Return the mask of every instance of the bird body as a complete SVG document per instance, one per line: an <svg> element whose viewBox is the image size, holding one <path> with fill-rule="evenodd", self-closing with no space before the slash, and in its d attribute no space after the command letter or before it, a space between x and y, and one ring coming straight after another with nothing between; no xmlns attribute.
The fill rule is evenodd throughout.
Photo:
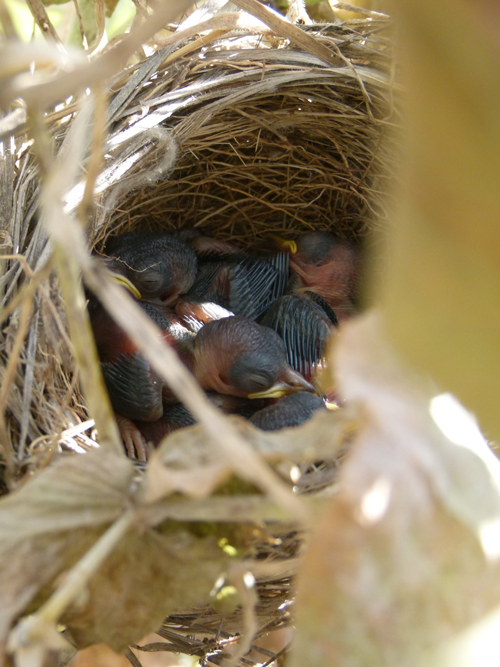
<svg viewBox="0 0 500 667"><path fill-rule="evenodd" d="M166 436L179 429L196 424L196 420L188 409L182 403L176 402L169 405L164 405L163 415L157 420L153 422L135 421L135 426L146 443L150 443L156 448ZM264 401L258 400L249 400L228 395L222 395L215 392L207 392L206 397L215 406L227 414L236 414L249 418L258 410L263 408ZM137 433L134 437L137 441Z"/></svg>
<svg viewBox="0 0 500 667"><path fill-rule="evenodd" d="M337 330L337 314L349 310L357 289L359 256L355 245L326 232L309 232L295 241L280 241L282 252L263 257L244 252L229 242L203 236L192 230L182 230L175 234L125 233L108 242L106 261L117 279L128 288L144 312L158 327L164 340L174 348L187 368L193 373L213 404L225 412L240 414L267 430L296 425L302 422L323 405L311 383L324 361L327 341ZM89 311L106 384L129 453L136 450L141 458L147 456L147 441L157 444L172 431L194 423L194 418L152 368L146 357L100 305L90 300ZM263 409L263 403L280 397L278 403Z"/></svg>
<svg viewBox="0 0 500 667"><path fill-rule="evenodd" d="M273 303L260 320L261 324L272 329L283 339L286 350L288 363L297 371L303 375L306 380L311 381L315 373L316 367L322 363L325 356L326 346L331 334L336 332L337 320L335 314L324 300L314 293L308 291L301 295L285 295Z"/></svg>
<svg viewBox="0 0 500 667"><path fill-rule="evenodd" d="M105 381L113 408L119 414L132 420L155 421L163 415L163 403L173 400L172 392L151 367L147 359L123 330L116 323L101 305L93 303L89 311L97 348ZM160 308L147 302L138 302L142 309L161 330L163 339L179 351L181 357L189 363L193 334L183 327L174 312L164 307Z"/></svg>
<svg viewBox="0 0 500 667"><path fill-rule="evenodd" d="M288 271L288 260L284 252L277 257L267 259L254 257L244 253L221 256L211 255L200 263L198 274L194 285L184 298L188 301L196 303L212 302L237 315L241 315L253 319L259 316L273 301L284 293Z"/></svg>
<svg viewBox="0 0 500 667"><path fill-rule="evenodd" d="M210 302L198 302L191 300L183 299L179 299L175 307L175 313L179 316L182 323L196 333L200 330L202 326L208 322L234 316L234 314L216 303Z"/></svg>
<svg viewBox="0 0 500 667"><path fill-rule="evenodd" d="M284 397L274 404L266 407L258 411L250 418L250 422L255 426L266 431L271 431L289 427L296 427L306 422L318 410L326 409L324 403L319 397L312 394L300 393L288 395Z"/></svg>

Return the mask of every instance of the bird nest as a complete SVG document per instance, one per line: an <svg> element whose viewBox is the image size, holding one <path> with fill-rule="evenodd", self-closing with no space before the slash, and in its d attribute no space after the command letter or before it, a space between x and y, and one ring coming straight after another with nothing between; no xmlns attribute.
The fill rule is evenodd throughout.
<svg viewBox="0 0 500 667"><path fill-rule="evenodd" d="M332 54L331 64L271 33L231 31L218 41L191 49L157 48L151 56L116 77L109 102L105 156L96 184L92 207L87 212L87 237L92 251L102 252L109 237L128 231L166 231L196 227L218 238L232 239L244 248L268 245L270 233L293 237L309 230L330 230L345 238L365 239L374 227L384 225L389 175L392 118L390 20L381 14L370 14L368 18L347 23L304 26L300 30ZM58 282L51 272L50 244L38 214L40 187L37 163L25 137L18 137L3 159L2 189L5 220L2 243L2 297L5 325L2 334L0 372L2 379L2 441L10 443L14 479L47 465L61 451L84 451L96 445L91 419L80 390ZM238 630L238 613L221 627L222 615L208 608L180 611L168 619L162 630L167 649L206 657L218 664L215 638L225 641ZM290 575L263 577L258 586L258 635L289 622ZM63 153L78 109L71 101L47 115L55 147ZM271 544L267 538L254 546L256 559L296 556L299 542L295 532L288 532ZM332 466L310 466L308 491L332 482ZM67 196L66 210L75 210L82 201L83 186L74 188Z"/></svg>

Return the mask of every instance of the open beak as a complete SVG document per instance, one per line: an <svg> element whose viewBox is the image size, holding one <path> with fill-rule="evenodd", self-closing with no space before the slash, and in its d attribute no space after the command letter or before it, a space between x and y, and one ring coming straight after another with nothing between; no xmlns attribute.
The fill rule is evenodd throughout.
<svg viewBox="0 0 500 667"><path fill-rule="evenodd" d="M306 381L301 374L291 369L287 370L283 379L277 382L271 387L264 391L247 395L249 399L266 398L277 398L294 393L305 391L315 393L315 389L313 385Z"/></svg>
<svg viewBox="0 0 500 667"><path fill-rule="evenodd" d="M117 283L121 285L126 289L137 299L141 299L141 294L139 290L132 284L132 282L122 275L113 271L109 271L112 280Z"/></svg>
<svg viewBox="0 0 500 667"><path fill-rule="evenodd" d="M271 234L270 237L274 240L278 247L282 251L287 251L293 254L297 254L297 244L292 240L287 240L283 238L276 235Z"/></svg>

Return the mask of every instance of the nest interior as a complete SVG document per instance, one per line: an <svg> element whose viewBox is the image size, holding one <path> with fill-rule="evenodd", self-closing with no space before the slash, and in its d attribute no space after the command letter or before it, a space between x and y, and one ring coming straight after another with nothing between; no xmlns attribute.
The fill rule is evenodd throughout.
<svg viewBox="0 0 500 667"><path fill-rule="evenodd" d="M373 227L384 225L391 150L389 137L392 123L390 20L382 17L339 25L323 25L307 28L313 36L345 59L345 66L330 67L308 53L270 37L237 34L176 59L172 47L164 48L116 78L109 105L107 138L104 163L96 185L95 204L88 226L90 248L101 253L109 236L132 230L167 230L196 226L216 236L238 240L243 247L269 244L268 234L279 233L289 237L313 229L329 229L344 237L365 238ZM7 434L20 460L54 447L62 432L89 418L77 385L57 282L49 277L34 296L34 307L12 387L6 398ZM3 164L4 192L3 255L18 257L1 262L0 286L3 305L8 304L48 259L51 248L37 213L39 182L35 158L21 138L14 149L7 146ZM78 106L71 104L48 115L56 146L62 151ZM3 334L3 375L19 329L19 311L14 311ZM68 208L77 208L84 187L74 189Z"/></svg>
<svg viewBox="0 0 500 667"><path fill-rule="evenodd" d="M171 47L160 49L146 60L117 77L109 103L108 130L104 162L96 187L95 205L87 227L91 249L101 253L109 236L132 230L171 230L195 226L213 235L239 241L242 247L268 245L268 234L296 235L312 229L331 230L346 238L364 239L373 227L385 224L385 201L391 156L389 136L392 123L390 20L379 16L346 24L310 26L304 29L344 59L344 66L329 67L314 56L270 36L236 33L179 58ZM33 308L20 342L21 308L13 311L3 332L1 375L12 383L5 401L5 431L21 469L40 466L60 447L73 449L89 445L88 413L78 386L57 280L47 271L33 297ZM47 261L51 249L37 213L39 187L36 161L22 140L7 151L4 167L10 197L5 208L2 254L22 256L2 262L0 284L3 304L11 303ZM273 610L262 615L261 629L282 624L286 611L278 612L289 592L289 580L283 580L262 591L263 600ZM67 106L48 115L56 145L62 150L77 107ZM167 636L172 643L172 628L188 630L200 614L185 613L172 617ZM19 361L13 374L8 361L18 346ZM216 634L219 620L211 613L210 631ZM75 208L82 195L77 192L67 206Z"/></svg>

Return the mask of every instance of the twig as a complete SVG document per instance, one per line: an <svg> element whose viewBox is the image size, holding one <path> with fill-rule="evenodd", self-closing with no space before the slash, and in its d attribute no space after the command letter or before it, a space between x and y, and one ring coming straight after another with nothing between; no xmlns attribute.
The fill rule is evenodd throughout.
<svg viewBox="0 0 500 667"><path fill-rule="evenodd" d="M86 41L85 31L84 28L83 21L79 5L78 0L73 0L73 3L75 7L75 10L78 24L81 38L81 40L83 47L85 47Z"/></svg>
<svg viewBox="0 0 500 667"><path fill-rule="evenodd" d="M43 35L48 41L52 41L64 50L64 47L53 25L41 0L25 0L30 10L35 21Z"/></svg>
<svg viewBox="0 0 500 667"><path fill-rule="evenodd" d="M10 474L13 472L14 459L6 428L5 411L9 394L20 357L22 347L27 330L32 309L32 298L26 298L22 304L21 309L18 328L13 347L10 353L5 373L0 391L0 438L2 442L8 470Z"/></svg>
<svg viewBox="0 0 500 667"><path fill-rule="evenodd" d="M233 584L238 592L242 604L243 620L243 631L235 652L230 659L226 660L222 663L225 667L236 667L241 659L250 651L254 639L258 630L257 620L255 611L258 599L255 587L255 579L253 575L245 566L245 564L239 564L231 569L227 577L228 581Z"/></svg>

